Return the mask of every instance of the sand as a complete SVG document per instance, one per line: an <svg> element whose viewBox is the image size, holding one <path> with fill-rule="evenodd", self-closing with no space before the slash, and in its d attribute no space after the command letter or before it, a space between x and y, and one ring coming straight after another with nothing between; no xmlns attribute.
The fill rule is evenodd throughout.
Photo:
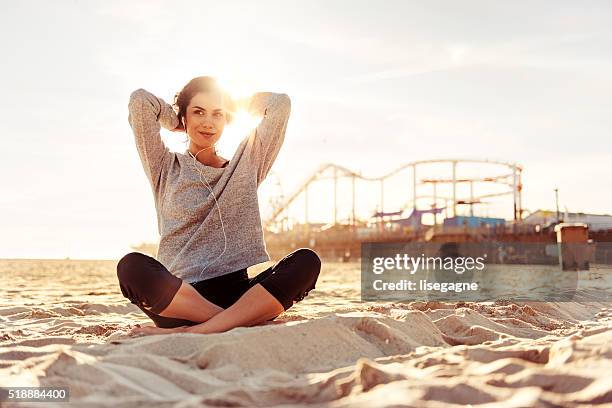
<svg viewBox="0 0 612 408"><path fill-rule="evenodd" d="M70 388L70 406L112 407L271 406L387 407L394 406L435 407L476 406L480 407L585 406L612 402L612 303L592 300L560 303L503 301L482 303L413 302L407 303L364 303L359 300L359 264L324 263L317 289L281 316L279 323L208 335L181 333L130 338L126 333L135 323L149 324L148 318L119 293L114 261L68 261L0 260L0 386L66 386ZM5 407L42 406L38 403L4 403ZM255 273L267 265L261 265L248 272ZM68 406L67 402L44 406Z"/></svg>

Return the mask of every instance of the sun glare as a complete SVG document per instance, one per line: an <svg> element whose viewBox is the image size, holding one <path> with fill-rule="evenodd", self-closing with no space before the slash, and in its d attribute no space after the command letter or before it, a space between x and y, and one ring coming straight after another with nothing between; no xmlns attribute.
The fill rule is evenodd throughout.
<svg viewBox="0 0 612 408"><path fill-rule="evenodd" d="M255 116L244 110L239 110L234 115L232 123L226 127L219 142L219 149L226 155L233 155L239 144L252 130L256 128L261 121L262 117Z"/></svg>
<svg viewBox="0 0 612 408"><path fill-rule="evenodd" d="M219 143L220 150L227 156L231 156L235 151L242 140L254 129L258 126L262 118L250 114L245 107L241 107L235 112L232 123L225 128L223 135ZM242 100L253 95L256 91L255 82L242 75L234 74L222 76L213 74L222 88L229 93L234 100Z"/></svg>

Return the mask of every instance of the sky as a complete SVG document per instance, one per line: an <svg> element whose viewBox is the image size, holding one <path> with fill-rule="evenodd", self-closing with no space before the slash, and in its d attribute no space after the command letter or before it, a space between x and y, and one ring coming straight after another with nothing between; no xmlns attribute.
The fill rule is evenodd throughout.
<svg viewBox="0 0 612 408"><path fill-rule="evenodd" d="M260 193L262 214L269 210L269 200L281 193L288 195L322 163L334 163L376 178L412 161L444 158L501 160L523 166L523 207L530 211L555 208L554 188L558 188L561 209L612 214L611 165L612 95L612 3L591 1L588 8L573 1L386 1L374 3L365 1L180 1L8 1L1 6L0 81L3 97L0 121L2 160L0 164L0 258L45 258L118 259L140 242L158 240L154 199L139 159L127 119L129 94L141 87L170 102L175 92L193 77L212 74L238 96L258 91L286 92L292 99L292 111L283 148ZM332 183L319 182L310 193L309 220L331 222ZM402 173L385 188L385 211L399 208L412 196L410 173ZM356 196L359 216L366 217L377 208L378 185L359 181ZM509 217L510 201L482 207L483 215ZM162 131L162 136L172 150L184 152L183 134ZM349 207L346 180L340 182L339 218L346 217ZM484 176L492 170L483 165L466 171ZM424 170L422 176L444 176L444 169ZM229 137L224 157L233 156ZM293 214L297 219L304 210L296 204Z"/></svg>

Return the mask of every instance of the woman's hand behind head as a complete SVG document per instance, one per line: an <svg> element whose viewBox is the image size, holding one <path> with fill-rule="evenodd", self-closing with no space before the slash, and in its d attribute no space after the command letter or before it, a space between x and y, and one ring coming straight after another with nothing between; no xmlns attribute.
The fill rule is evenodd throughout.
<svg viewBox="0 0 612 408"><path fill-rule="evenodd" d="M185 132L185 129L181 121L179 121L179 123L177 127L171 130L173 132Z"/></svg>

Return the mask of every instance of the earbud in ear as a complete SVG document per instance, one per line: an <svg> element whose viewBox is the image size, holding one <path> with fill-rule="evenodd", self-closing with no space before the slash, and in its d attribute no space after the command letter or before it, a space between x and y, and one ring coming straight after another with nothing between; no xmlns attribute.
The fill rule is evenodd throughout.
<svg viewBox="0 0 612 408"><path fill-rule="evenodd" d="M187 134L186 126L186 122L183 116L181 119L181 120L183 128L183 129Z"/></svg>

